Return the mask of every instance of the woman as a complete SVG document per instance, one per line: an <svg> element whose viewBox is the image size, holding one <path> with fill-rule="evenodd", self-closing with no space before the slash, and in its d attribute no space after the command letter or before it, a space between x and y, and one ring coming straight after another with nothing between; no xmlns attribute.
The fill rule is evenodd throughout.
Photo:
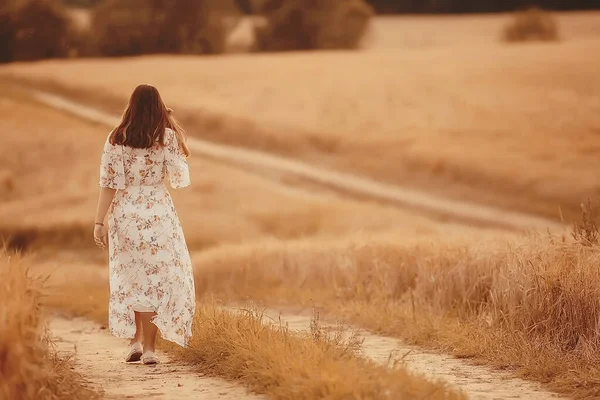
<svg viewBox="0 0 600 400"><path fill-rule="evenodd" d="M94 233L95 242L102 250L108 246L110 282L109 327L112 334L118 337L131 339L126 362L141 361L145 364L156 364L155 343L158 329L163 338L186 347L191 336L192 321L195 310L195 298L192 266L180 222L164 180L167 174L172 188L181 188L191 185L186 157L190 155L183 132L163 102L157 88L144 84L134 90L119 125L111 132L105 143L101 158L100 175L100 191ZM103 222L108 212L108 229Z"/></svg>

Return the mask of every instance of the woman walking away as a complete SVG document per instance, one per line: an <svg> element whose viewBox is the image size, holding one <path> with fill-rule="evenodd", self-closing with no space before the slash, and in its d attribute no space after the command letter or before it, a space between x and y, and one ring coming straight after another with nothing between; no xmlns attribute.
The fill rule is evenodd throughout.
<svg viewBox="0 0 600 400"><path fill-rule="evenodd" d="M108 246L110 283L109 320L110 333L118 337L131 339L127 362L141 361L145 364L156 364L155 343L158 329L163 338L186 348L192 333L192 321L195 310L195 298L192 266L181 225L168 190L164 183L167 174L172 189L190 186L189 170L186 158L190 153L182 130L171 116L156 87L144 84L137 87L132 94L120 123L109 135L103 149L100 168L100 192L95 222L94 237L96 243L102 250ZM108 213L108 228L103 224Z"/></svg>

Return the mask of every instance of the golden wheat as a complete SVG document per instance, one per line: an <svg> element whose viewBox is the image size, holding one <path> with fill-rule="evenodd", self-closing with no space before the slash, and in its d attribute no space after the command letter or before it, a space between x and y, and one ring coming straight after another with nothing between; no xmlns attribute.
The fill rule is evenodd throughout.
<svg viewBox="0 0 600 400"><path fill-rule="evenodd" d="M120 113L131 90L140 82L151 82L159 87L192 134L219 141L275 151L313 162L316 158L327 165L389 181L425 187L431 190L524 209L557 217L561 205L565 218L576 218L578 202L595 193L598 152L594 144L598 129L596 121L600 106L594 94L600 87L600 80L594 66L600 62L599 36L582 39L571 39L555 45L535 44L513 47L499 43L486 45L470 44L392 51L273 55L239 55L215 58L158 56L116 60L49 61L33 64L15 64L0 68L2 77L60 91Z"/></svg>

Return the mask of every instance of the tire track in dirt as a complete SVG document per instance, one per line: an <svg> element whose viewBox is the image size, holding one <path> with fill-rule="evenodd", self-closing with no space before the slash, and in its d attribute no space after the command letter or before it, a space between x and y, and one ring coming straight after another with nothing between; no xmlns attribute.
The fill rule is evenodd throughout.
<svg viewBox="0 0 600 400"><path fill-rule="evenodd" d="M218 144L190 137L189 145L192 150L205 156L232 164L278 172L348 194L410 208L446 219L452 219L470 225L476 225L514 230L545 229L565 230L565 225L543 217L467 202L462 202L439 197L420 191L382 183L374 180L310 165L297 161L258 151ZM96 109L76 103L65 97L42 91L30 91L33 98L39 102L51 107L112 128L118 124L119 118Z"/></svg>
<svg viewBox="0 0 600 400"><path fill-rule="evenodd" d="M190 398L201 400L254 400L265 399L265 397L247 393L245 388L220 379L203 376L194 370L192 366L171 359L164 353L158 352L161 363L152 367L139 363L125 363L124 358L127 347L127 341L115 337L96 323L81 318L69 319L54 317L49 323L53 343L57 346L59 355L68 357L74 352L75 370L84 377L89 387L102 394L105 399L123 399L127 398L177 400Z"/></svg>
<svg viewBox="0 0 600 400"><path fill-rule="evenodd" d="M521 399L534 400L565 399L557 394L544 390L539 383L517 378L509 373L478 365L446 355L424 350L420 347L404 344L400 339L374 334L362 329L358 329L359 338L363 340L361 348L362 354L380 364L386 365L395 360L401 360L399 364L405 366L411 373L424 376L429 381L441 380L453 387L466 393L470 399L479 400ZM264 322L279 326L280 321L293 332L310 332L311 317L306 315L281 313L272 309L264 312ZM320 325L327 330L339 330L342 326L320 322ZM239 308L230 307L230 310L239 312Z"/></svg>

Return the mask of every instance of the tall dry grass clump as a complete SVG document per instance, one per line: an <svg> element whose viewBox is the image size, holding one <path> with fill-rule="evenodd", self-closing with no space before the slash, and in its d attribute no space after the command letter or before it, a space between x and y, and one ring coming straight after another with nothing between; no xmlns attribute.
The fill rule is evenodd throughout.
<svg viewBox="0 0 600 400"><path fill-rule="evenodd" d="M91 399L100 398L96 394L82 387L79 377L72 372L68 361L58 359L51 349L49 340L45 332L40 307L40 283L29 276L26 263L17 254L8 254L5 249L0 252L0 398L5 399L41 400L46 399Z"/></svg>
<svg viewBox="0 0 600 400"><path fill-rule="evenodd" d="M581 216L580 220L574 222L572 236L577 242L588 246L592 246L600 244L600 232L598 226L598 222L597 207L594 206L590 200L585 204L583 203L580 205L581 209Z"/></svg>
<svg viewBox="0 0 600 400"><path fill-rule="evenodd" d="M513 19L505 28L503 32L503 39L508 42L517 42L537 40L546 41L554 41L559 39L559 29L558 24L554 16L549 12L537 7L533 7L515 13Z"/></svg>
<svg viewBox="0 0 600 400"><path fill-rule="evenodd" d="M181 0L107 0L93 11L91 26L97 51L103 56L124 56L145 54L166 53L216 54L224 52L228 35L235 26L241 15L234 0L199 0L195 1Z"/></svg>
<svg viewBox="0 0 600 400"><path fill-rule="evenodd" d="M557 390L600 394L600 389L593 384L600 376L596 368L600 360L600 255L598 246L585 245L568 237L531 235L520 239L488 241L466 238L443 242L401 245L392 239L334 246L301 242L262 248L226 247L209 251L196 260L198 289L200 293L215 292L232 299L249 297L273 303L316 304L323 309L379 331L398 335L421 344L450 348L462 356L485 359L495 365L518 368L520 372L540 381L553 384Z"/></svg>
<svg viewBox="0 0 600 400"><path fill-rule="evenodd" d="M319 49L356 49L369 27L370 20L374 13L372 8L365 0L266 0L259 3L256 7L256 12L264 17L266 23L255 26L255 50L262 51L310 50Z"/></svg>
<svg viewBox="0 0 600 400"><path fill-rule="evenodd" d="M59 2L51 0L6 0L0 6L0 62L23 61L30 61L48 58L60 58L69 56L76 35L72 21L65 7Z"/></svg>
<svg viewBox="0 0 600 400"><path fill-rule="evenodd" d="M314 317L311 331L306 333L293 333L281 323L265 324L265 318L258 309L251 308L237 312L220 309L212 305L198 306L192 341L188 350L175 349L180 356L196 365L204 372L239 380L256 392L267 394L274 399L287 399L344 398L411 399L417 398L444 399L461 399L465 397L438 383L433 383L411 375L403 368L390 369L358 356L356 352L360 344L356 337L343 332L331 333L324 330Z"/></svg>

